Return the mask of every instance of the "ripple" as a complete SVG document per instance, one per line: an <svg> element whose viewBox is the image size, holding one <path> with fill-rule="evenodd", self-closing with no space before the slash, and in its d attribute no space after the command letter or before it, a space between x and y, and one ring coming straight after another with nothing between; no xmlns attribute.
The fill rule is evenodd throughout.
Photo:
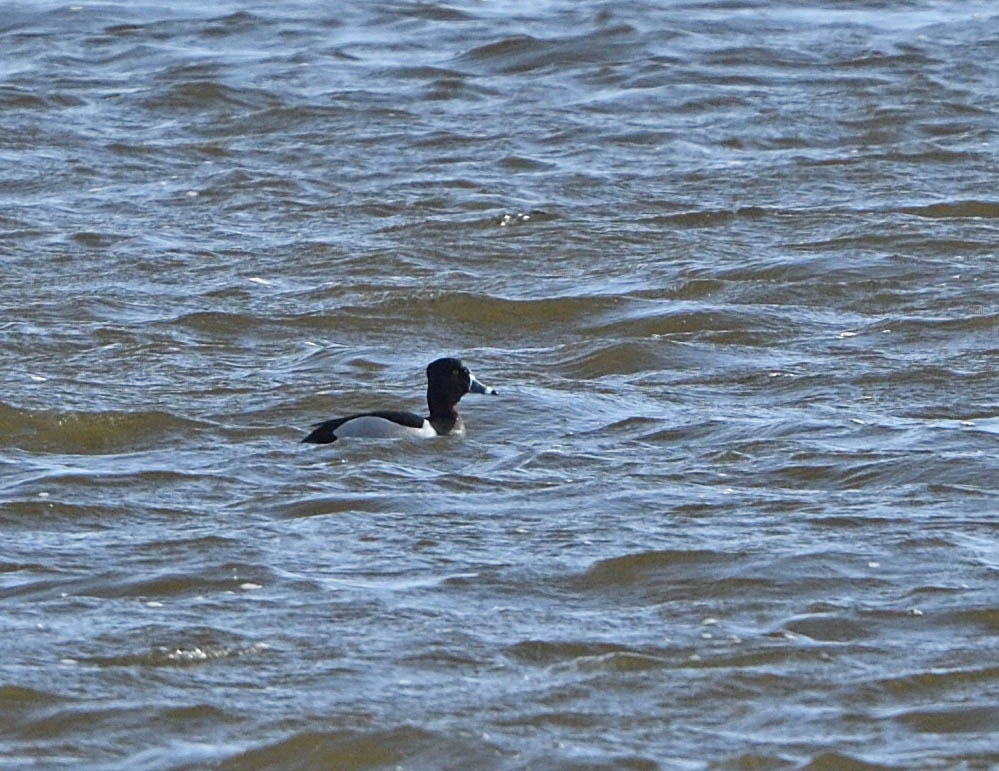
<svg viewBox="0 0 999 771"><path fill-rule="evenodd" d="M952 219L971 218L992 219L999 218L999 203L993 201L969 200L963 201L938 203L922 206L901 208L901 212L915 216L936 219Z"/></svg>
<svg viewBox="0 0 999 771"><path fill-rule="evenodd" d="M0 403L0 421L10 446L36 451L54 451L71 454L108 454L158 446L172 437L183 436L205 428L206 424L159 411L122 412L114 410L90 412L53 410L31 410Z"/></svg>
<svg viewBox="0 0 999 771"><path fill-rule="evenodd" d="M899 766L867 762L858 755L838 752L821 752L812 757L809 761L799 767L803 771L833 771L840 769L848 768L852 771L892 771Z"/></svg>
<svg viewBox="0 0 999 771"><path fill-rule="evenodd" d="M970 706L945 709L927 709L907 711L896 716L897 720L919 732L935 734L944 733L982 733L995 731L999 726L999 711L992 705L985 706Z"/></svg>
<svg viewBox="0 0 999 771"><path fill-rule="evenodd" d="M0 714L9 718L18 713L23 713L38 707L42 707L61 702L64 698L55 694L27 687L5 684L0 687Z"/></svg>
<svg viewBox="0 0 999 771"><path fill-rule="evenodd" d="M798 617L784 622L783 628L795 634L799 634L814 640L829 642L845 642L865 639L871 636L871 631L862 624L854 620L835 614L819 614Z"/></svg>
<svg viewBox="0 0 999 771"><path fill-rule="evenodd" d="M221 769L264 769L284 764L289 757L296 758L299 763L311 768L366 769L373 767L403 764L418 766L485 768L494 768L503 756L486 741L473 741L408 726L369 732L344 730L338 731L311 731L301 732L269 744L240 753L219 764Z"/></svg>

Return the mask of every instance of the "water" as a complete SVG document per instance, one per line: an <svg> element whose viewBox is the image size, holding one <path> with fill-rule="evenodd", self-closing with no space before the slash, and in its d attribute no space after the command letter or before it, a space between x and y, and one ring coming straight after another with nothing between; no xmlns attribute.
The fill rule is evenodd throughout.
<svg viewBox="0 0 999 771"><path fill-rule="evenodd" d="M189 769L434 768L518 769L983 768L999 765L999 618L997 332L999 17L992 1L496 3L302 3L7 4L0 23L0 605L0 767L11 768ZM463 400L466 439L299 445L311 423L377 406L421 409L426 363L459 354L501 397Z"/></svg>

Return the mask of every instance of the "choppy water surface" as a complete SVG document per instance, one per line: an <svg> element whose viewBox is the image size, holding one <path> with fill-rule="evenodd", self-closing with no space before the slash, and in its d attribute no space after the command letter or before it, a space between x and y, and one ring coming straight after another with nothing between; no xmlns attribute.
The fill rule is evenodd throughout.
<svg viewBox="0 0 999 771"><path fill-rule="evenodd" d="M987 768L999 764L998 273L999 12L993 2L481 2L430 3L6 4L0 23L0 641L0 766L8 768L400 768L415 769ZM425 364L443 354L459 354L501 397L463 401L467 439L299 445L310 423L370 407L422 408Z"/></svg>

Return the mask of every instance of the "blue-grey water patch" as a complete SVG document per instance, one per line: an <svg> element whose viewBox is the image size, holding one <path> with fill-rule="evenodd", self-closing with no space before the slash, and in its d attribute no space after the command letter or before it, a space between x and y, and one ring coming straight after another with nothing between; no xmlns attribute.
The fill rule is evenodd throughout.
<svg viewBox="0 0 999 771"><path fill-rule="evenodd" d="M996 494L999 166L999 14L992 2L610 2L146 3L128 6L85 1L7 5L0 27L0 611L0 766L7 768L547 768L984 768L999 764ZM365 409L424 410L426 363L457 354L501 396L461 401L466 438L300 445L312 423Z"/></svg>

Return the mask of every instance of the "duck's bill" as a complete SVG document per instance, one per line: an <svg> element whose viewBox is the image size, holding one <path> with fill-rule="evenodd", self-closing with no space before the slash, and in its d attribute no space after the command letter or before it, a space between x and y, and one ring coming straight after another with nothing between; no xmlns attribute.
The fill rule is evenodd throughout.
<svg viewBox="0 0 999 771"><path fill-rule="evenodd" d="M474 376L470 375L469 392L473 393L489 395L497 395L497 391L493 388L485 385L476 379Z"/></svg>

